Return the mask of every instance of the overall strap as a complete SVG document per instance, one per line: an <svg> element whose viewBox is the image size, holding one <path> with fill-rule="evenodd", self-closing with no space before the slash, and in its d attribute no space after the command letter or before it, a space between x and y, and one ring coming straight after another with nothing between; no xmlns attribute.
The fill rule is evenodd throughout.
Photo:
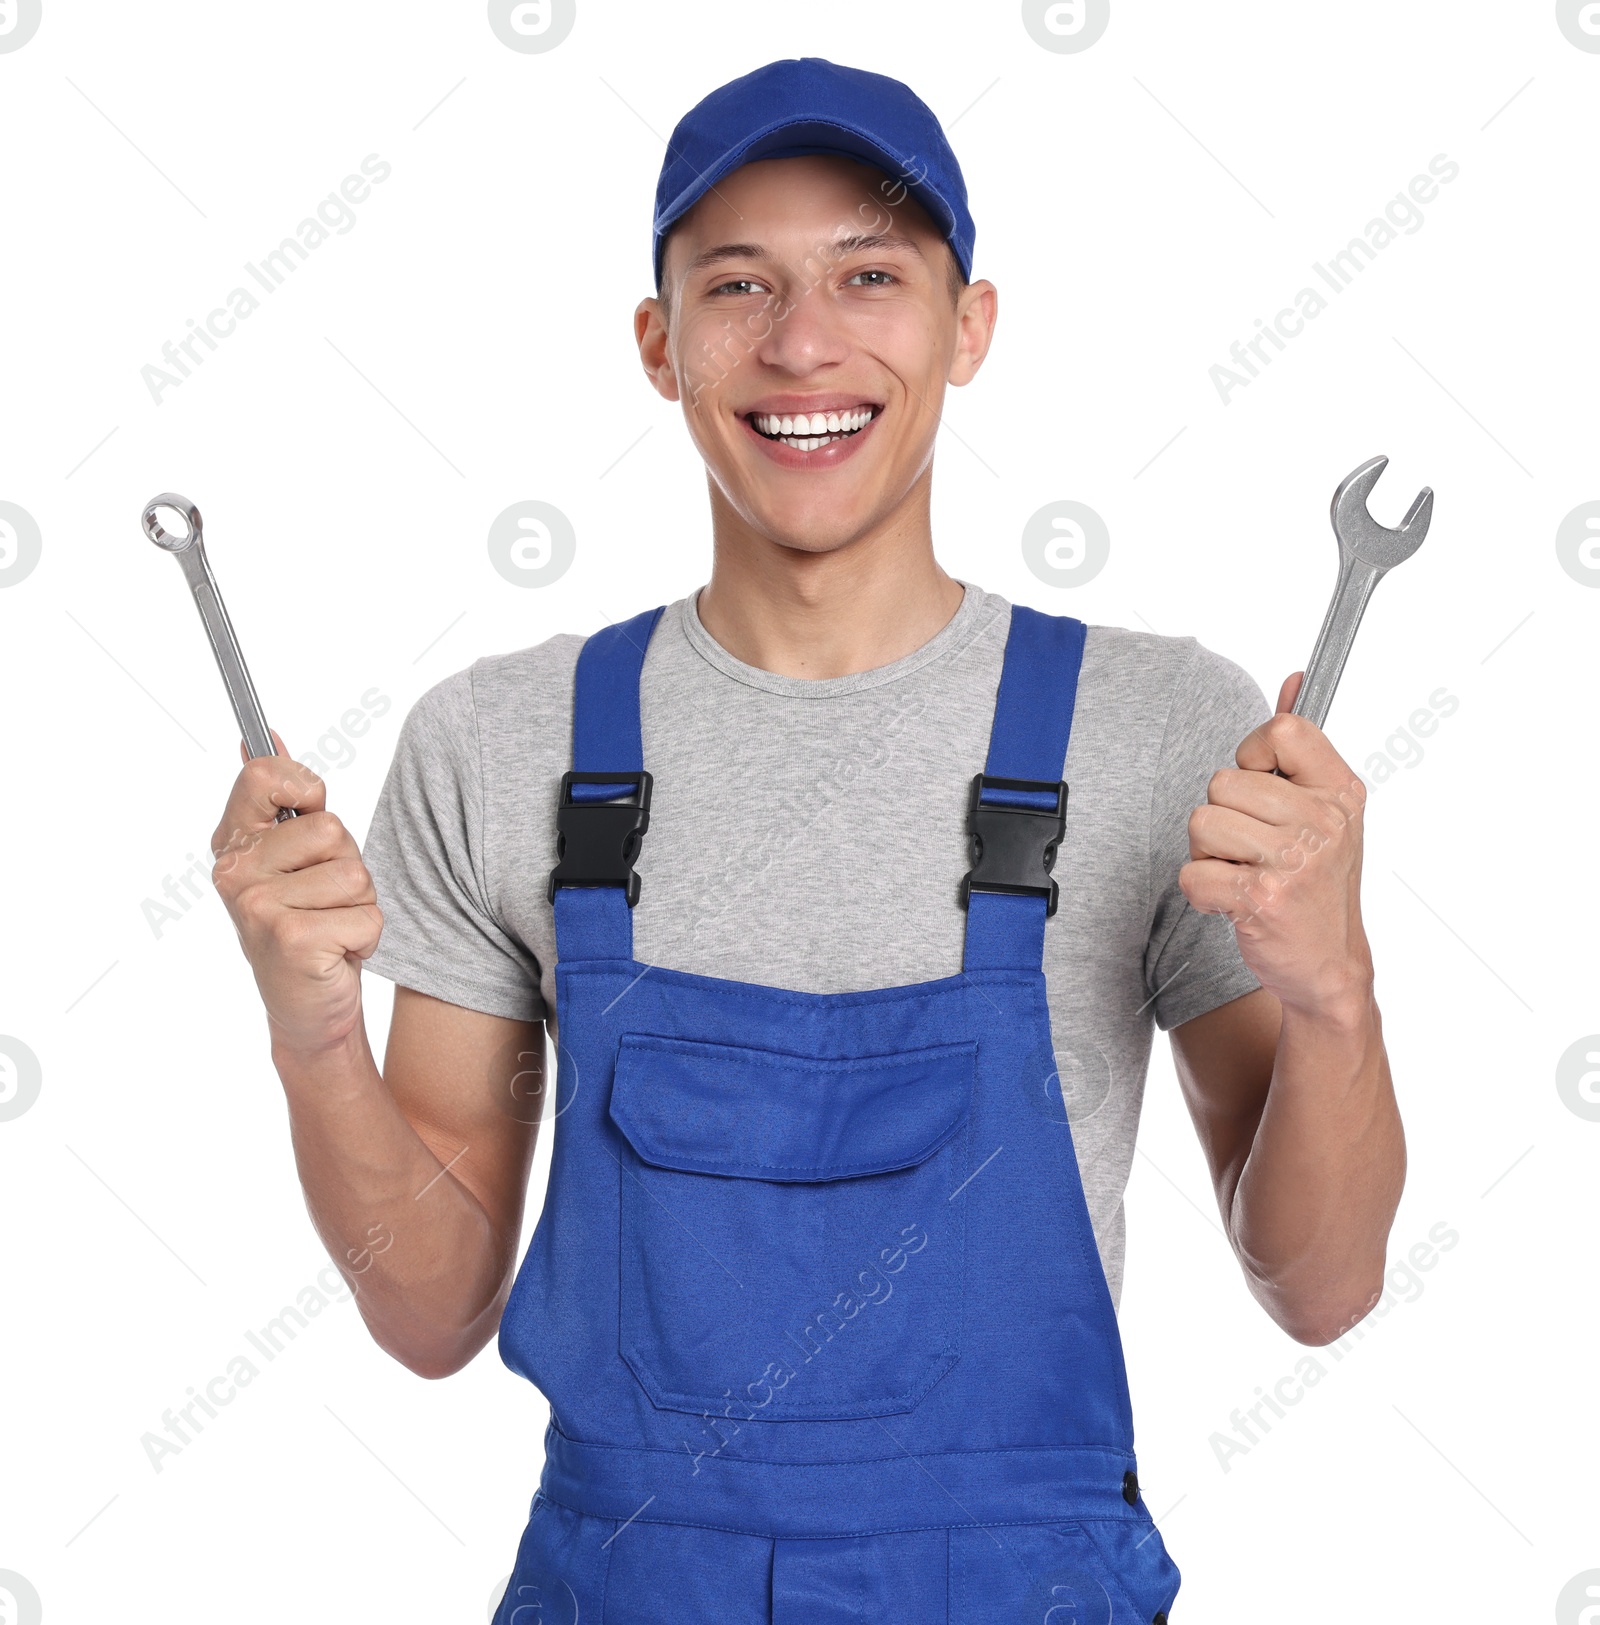
<svg viewBox="0 0 1600 1625"><path fill-rule="evenodd" d="M1087 629L1083 622L1013 605L985 770L974 781L969 814L974 866L961 886L968 912L963 969L1041 969L1046 917L1056 908L1056 886L1049 873L1065 818L1066 787L1062 780Z"/></svg>
<svg viewBox="0 0 1600 1625"><path fill-rule="evenodd" d="M650 777L644 770L640 716L639 683L646 649L665 606L609 626L587 638L580 652L575 672L572 771L563 777L558 811L559 859L550 881L559 960L632 959L632 910L640 883L632 869L648 820Z"/></svg>

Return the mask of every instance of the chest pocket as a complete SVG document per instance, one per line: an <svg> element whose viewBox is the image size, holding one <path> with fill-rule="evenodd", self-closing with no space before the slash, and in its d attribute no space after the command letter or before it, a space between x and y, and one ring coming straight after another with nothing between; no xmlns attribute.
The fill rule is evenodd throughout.
<svg viewBox="0 0 1600 1625"><path fill-rule="evenodd" d="M965 1174L977 1044L946 1044L890 1055L819 1059L764 1049L627 1033L622 1036L609 1116L625 1140L621 1162L620 1351L656 1407L736 1420L840 1420L909 1412L957 1362L960 1348L965 1203L950 1200Z"/></svg>

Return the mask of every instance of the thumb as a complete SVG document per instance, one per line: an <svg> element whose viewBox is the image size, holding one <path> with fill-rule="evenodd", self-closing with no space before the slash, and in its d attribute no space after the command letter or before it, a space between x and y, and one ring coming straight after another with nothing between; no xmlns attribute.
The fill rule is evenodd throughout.
<svg viewBox="0 0 1600 1625"><path fill-rule="evenodd" d="M1283 681L1275 710L1278 715L1292 710L1300 692L1305 674L1302 671L1293 673Z"/></svg>

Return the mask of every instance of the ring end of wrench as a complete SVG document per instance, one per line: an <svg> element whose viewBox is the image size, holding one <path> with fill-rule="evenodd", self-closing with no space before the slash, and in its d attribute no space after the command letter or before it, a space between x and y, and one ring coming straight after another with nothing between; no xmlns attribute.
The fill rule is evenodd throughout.
<svg viewBox="0 0 1600 1625"><path fill-rule="evenodd" d="M157 546L170 553L182 553L194 546L203 545L203 528L200 514L196 505L186 497L172 492L165 492L154 497L146 504L142 514L142 527L147 538ZM187 526L187 533L179 537L165 530L155 516L158 508L166 508L181 515Z"/></svg>

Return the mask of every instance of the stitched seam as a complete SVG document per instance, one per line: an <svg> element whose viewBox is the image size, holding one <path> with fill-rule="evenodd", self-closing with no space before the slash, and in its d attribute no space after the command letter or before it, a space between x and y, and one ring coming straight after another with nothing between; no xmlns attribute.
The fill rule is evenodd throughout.
<svg viewBox="0 0 1600 1625"><path fill-rule="evenodd" d="M1215 1000L1210 997L1212 991L1238 984L1240 991L1232 997L1242 997L1260 988L1261 983L1243 962L1217 970L1202 981L1188 983L1186 999L1179 1001L1175 1000L1172 1014L1176 1014L1195 1004L1208 1002L1207 1010L1214 1009L1232 999ZM1170 1032L1173 1027L1184 1024L1179 1021L1168 1021L1162 1030ZM1156 1025L1161 1026L1163 1021L1158 1016ZM1192 1016L1185 1019L1196 1019Z"/></svg>
<svg viewBox="0 0 1600 1625"><path fill-rule="evenodd" d="M841 1165L792 1165L760 1162L733 1164L696 1161L685 1156L672 1163L664 1161L666 1153L655 1153L663 1160L657 1161L641 1152L642 1161L668 1172L680 1172L707 1177L760 1178L762 1174L787 1174L801 1176L789 1182L798 1183L831 1183L837 1180L891 1172L903 1172L922 1163L948 1143L951 1131L944 1131L943 1136L926 1151L907 1154L907 1160ZM741 1173L743 1169L760 1170L752 1174Z"/></svg>
<svg viewBox="0 0 1600 1625"><path fill-rule="evenodd" d="M651 1518L638 1514L630 1521L673 1528L699 1528L762 1539L830 1539L849 1540L890 1534L935 1531L950 1531L955 1529L1022 1528L1058 1529L1065 1526L1062 1521L1033 1519L976 1521L956 1524L940 1523L853 1530L846 1533L797 1536L776 1536L743 1528L715 1523ZM614 1523L622 1521L609 1515L592 1513L570 1505L547 1493L547 1498L578 1516Z"/></svg>
<svg viewBox="0 0 1600 1625"><path fill-rule="evenodd" d="M931 1357L934 1362L933 1373L919 1387L904 1395L895 1395L881 1401L862 1402L871 1409L856 1407L842 1410L825 1402L815 1402L803 1409L797 1406L788 1407L786 1412L792 1419L829 1421L867 1419L884 1415L903 1415L914 1409L932 1388L959 1363L960 1355L953 1349ZM710 1397L678 1394L650 1381L644 1384L654 1400L658 1393L661 1401L674 1401L691 1407L683 1414L702 1416L707 1406L713 1407L727 1396ZM626 1347L621 1350L624 1358L636 1375L652 1370L637 1347ZM749 1458L734 1458L755 1465L768 1465ZM781 1402L775 1397L771 1403L776 1408ZM826 1410L816 1411L816 1405L826 1405Z"/></svg>
<svg viewBox="0 0 1600 1625"><path fill-rule="evenodd" d="M934 1459L1080 1452L1090 1452L1134 1464L1134 1453L1113 1445L1068 1444L984 1448L958 1451L918 1451L917 1459ZM904 1463L906 1456L902 1453L877 1457L832 1459L814 1462L785 1462L768 1459L724 1456L724 1460L736 1460L751 1466L799 1469L835 1468L877 1464L887 1461ZM552 1429L565 1442L587 1450L602 1450L628 1454L653 1454L678 1456L678 1449L655 1446L634 1446L582 1440L567 1434L552 1424ZM1121 1499L1121 1483L1119 1479L1109 1492ZM1122 1514L1098 1521L1123 1521ZM1129 1519L1137 1516L1135 1509L1129 1509ZM928 1527L954 1527L942 1524Z"/></svg>
<svg viewBox="0 0 1600 1625"><path fill-rule="evenodd" d="M791 1052L720 1043L712 1040L676 1039L647 1034L624 1033L621 1038L621 1047L670 1054L684 1054L716 1061L724 1055L739 1058L740 1064L758 1066L779 1070L812 1072L819 1069L846 1072L858 1070L883 1070L920 1065L930 1056L976 1056L978 1046L975 1041L956 1042L888 1055L847 1058L815 1058Z"/></svg>
<svg viewBox="0 0 1600 1625"><path fill-rule="evenodd" d="M1076 1520L1077 1526L1082 1529L1108 1578L1135 1616L1143 1619L1143 1610L1141 1605L1135 1603L1128 1591L1126 1581L1089 1524L1108 1520L1097 1520Z"/></svg>
<svg viewBox="0 0 1600 1625"><path fill-rule="evenodd" d="M804 1177L793 1182L831 1183L836 1180L878 1173L901 1172L921 1165L947 1146L959 1131L968 1112L964 1109L955 1122L941 1129L937 1137L922 1150L891 1155L896 1160L854 1164L793 1165L760 1161L732 1163L696 1160L684 1154L662 1151L656 1148L648 1131L635 1136L641 1125L628 1122L629 1113L618 1114L613 1106L611 1117L628 1136L642 1160L665 1171L682 1172L711 1177L760 1177L756 1175L741 1175L735 1170L754 1169L769 1173L797 1174ZM637 1139L642 1137L655 1153L653 1157L638 1149ZM677 1161L665 1161L671 1155L676 1155Z"/></svg>
<svg viewBox="0 0 1600 1625"><path fill-rule="evenodd" d="M610 1569L614 1553L615 1539L603 1547L604 1556L601 1580L600 1625L605 1625L606 1619Z"/></svg>
<svg viewBox="0 0 1600 1625"><path fill-rule="evenodd" d="M397 951L391 951L385 954L385 962L398 971L417 972L440 985L467 990L503 994L525 1002L531 993L537 998L537 988L527 983L515 983L480 977L476 975L462 976Z"/></svg>
<svg viewBox="0 0 1600 1625"><path fill-rule="evenodd" d="M938 980L941 985L934 992L908 992L902 995L893 989L874 989L842 994L813 994L795 990L755 987L746 992L735 982L657 967L643 966L632 960L587 960L570 958L562 964L568 978L583 976L608 977L623 983L635 980L645 971L657 970L658 980L682 978L719 996L746 1002L775 1002L814 1007L825 1001L837 1001L851 1008L858 1006L931 1003L946 1000L964 984L1025 988L1035 982L1043 983L1043 972L1037 969L989 970L974 973L964 972Z"/></svg>

